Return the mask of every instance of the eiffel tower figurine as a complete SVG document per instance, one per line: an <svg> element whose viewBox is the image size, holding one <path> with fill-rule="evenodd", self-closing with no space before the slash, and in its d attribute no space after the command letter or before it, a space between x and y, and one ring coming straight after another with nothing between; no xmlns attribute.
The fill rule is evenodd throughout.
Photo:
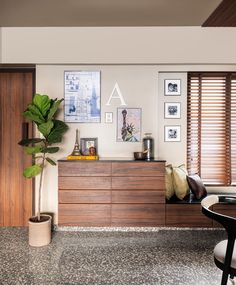
<svg viewBox="0 0 236 285"><path fill-rule="evenodd" d="M81 154L79 144L79 132L77 128L76 131L76 136L75 145L73 150L71 154L71 156L81 156Z"/></svg>

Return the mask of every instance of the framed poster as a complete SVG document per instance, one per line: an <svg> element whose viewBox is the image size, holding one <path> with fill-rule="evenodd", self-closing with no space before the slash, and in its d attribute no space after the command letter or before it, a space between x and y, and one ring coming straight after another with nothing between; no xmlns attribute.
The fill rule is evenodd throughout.
<svg viewBox="0 0 236 285"><path fill-rule="evenodd" d="M181 114L181 104L179 103L171 103L167 102L164 104L165 108L165 118L171 118L176 119L174 118L178 119L177 118L179 119Z"/></svg>
<svg viewBox="0 0 236 285"><path fill-rule="evenodd" d="M101 110L100 79L100 71L65 71L65 83L64 87L65 105L65 122L91 123L99 123L101 120Z"/></svg>
<svg viewBox="0 0 236 285"><path fill-rule="evenodd" d="M165 135L164 133L165 142L180 142L181 138L180 129L182 127L178 126L165 126Z"/></svg>
<svg viewBox="0 0 236 285"><path fill-rule="evenodd" d="M141 108L118 108L117 111L117 141L120 142L140 142L141 140Z"/></svg>
<svg viewBox="0 0 236 285"><path fill-rule="evenodd" d="M166 79L164 82L164 95L167 96L172 96L181 95L181 80L179 79Z"/></svg>

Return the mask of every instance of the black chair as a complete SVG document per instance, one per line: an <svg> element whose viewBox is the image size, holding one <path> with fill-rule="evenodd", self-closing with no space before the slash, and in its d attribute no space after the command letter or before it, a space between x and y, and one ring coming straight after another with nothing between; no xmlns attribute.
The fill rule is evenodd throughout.
<svg viewBox="0 0 236 285"><path fill-rule="evenodd" d="M236 204L236 196L222 195L209 195L203 199L201 203L202 209L203 214L221 224L226 229L228 236L228 240L221 241L215 246L214 251L214 260L217 267L223 271L222 276L221 285L227 285L229 275L232 280L236 275L236 248L234 251L234 247L236 235L236 219L232 217L220 214L213 211L209 209L213 204L219 203Z"/></svg>

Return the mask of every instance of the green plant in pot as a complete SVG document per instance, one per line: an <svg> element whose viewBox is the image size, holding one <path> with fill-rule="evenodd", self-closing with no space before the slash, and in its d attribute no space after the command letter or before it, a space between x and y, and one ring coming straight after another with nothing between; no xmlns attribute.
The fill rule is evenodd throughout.
<svg viewBox="0 0 236 285"><path fill-rule="evenodd" d="M38 199L36 207L36 216L29 218L29 244L33 246L41 246L49 244L51 240L51 216L43 215L41 213L41 197L44 169L47 163L48 164L55 166L56 162L49 156L59 151L59 147L53 145L61 142L64 133L68 130L68 126L62 121L56 119L58 109L63 99L58 100L56 99L50 99L47 95L35 94L31 103L27 107L23 114L24 117L35 123L37 129L42 135L38 138L32 138L22 139L18 144L24 147L26 153L33 156L32 165L26 168L23 173L24 177L29 178L29 179L39 175L39 184L36 195Z"/></svg>

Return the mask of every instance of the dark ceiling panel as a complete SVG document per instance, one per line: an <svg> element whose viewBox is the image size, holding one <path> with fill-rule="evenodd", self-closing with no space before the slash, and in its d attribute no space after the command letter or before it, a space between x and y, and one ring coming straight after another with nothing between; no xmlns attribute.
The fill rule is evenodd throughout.
<svg viewBox="0 0 236 285"><path fill-rule="evenodd" d="M236 0L223 0L215 10L202 25L202 27L236 27Z"/></svg>

